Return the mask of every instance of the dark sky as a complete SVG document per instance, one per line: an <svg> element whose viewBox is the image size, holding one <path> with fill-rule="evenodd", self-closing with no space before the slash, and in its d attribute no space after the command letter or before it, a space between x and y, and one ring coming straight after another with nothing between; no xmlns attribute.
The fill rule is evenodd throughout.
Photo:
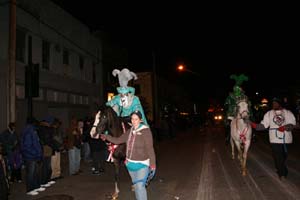
<svg viewBox="0 0 300 200"><path fill-rule="evenodd" d="M284 91L287 86L295 85L299 77L295 70L299 67L299 35L297 17L291 6L286 8L282 5L225 5L203 5L199 3L194 5L182 2L176 3L171 3L167 5L142 2L131 5L127 2L114 2L106 5L102 2L94 1L53 0L93 30L103 30L111 34L115 41L129 49L129 64L132 71L152 70L152 51L156 56L156 64L158 73L193 89L196 93L203 95L207 94L213 97L222 98L230 91L235 82L228 77L232 74L244 73L249 77L249 81L244 86L247 93L251 96L256 91L270 95L276 94L276 88ZM181 63L185 64L189 69L199 74L200 77L188 72L179 74L175 69Z"/></svg>

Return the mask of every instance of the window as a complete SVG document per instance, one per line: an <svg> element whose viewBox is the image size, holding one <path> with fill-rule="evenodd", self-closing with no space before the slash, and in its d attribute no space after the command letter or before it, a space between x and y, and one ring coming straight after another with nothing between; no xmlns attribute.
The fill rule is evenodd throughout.
<svg viewBox="0 0 300 200"><path fill-rule="evenodd" d="M69 65L69 51L65 49L64 48L63 55L63 64Z"/></svg>
<svg viewBox="0 0 300 200"><path fill-rule="evenodd" d="M96 65L93 61L93 65L92 68L93 66L92 71L92 83L96 83Z"/></svg>
<svg viewBox="0 0 300 200"><path fill-rule="evenodd" d="M42 46L42 68L45 69L49 70L50 62L50 43L44 40L43 39Z"/></svg>
<svg viewBox="0 0 300 200"><path fill-rule="evenodd" d="M79 66L81 71L83 71L84 67L84 59L81 55L79 58Z"/></svg>
<svg viewBox="0 0 300 200"><path fill-rule="evenodd" d="M19 29L17 29L16 32L16 60L24 63L25 61L25 49L26 37L26 33L23 31Z"/></svg>

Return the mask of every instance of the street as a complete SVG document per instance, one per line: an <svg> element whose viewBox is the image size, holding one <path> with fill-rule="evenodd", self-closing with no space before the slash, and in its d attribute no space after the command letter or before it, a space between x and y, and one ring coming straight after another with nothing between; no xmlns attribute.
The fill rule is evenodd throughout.
<svg viewBox="0 0 300 200"><path fill-rule="evenodd" d="M223 127L207 127L205 128L194 128L188 131L178 133L174 139L163 139L155 144L157 160L157 172L155 178L148 187L148 196L150 200L163 200L182 199L186 200L233 199L300 199L300 133L294 132L294 144L290 146L287 166L288 164L289 174L286 180L282 181L278 178L276 174L270 147L267 138L266 132L257 132L257 141L251 144L248 155L247 166L248 172L246 176L241 176L238 159L231 160L231 149L230 145L225 145L224 132ZM91 175L90 164L82 162L83 173L76 176L67 176L67 170L66 153L63 157L65 161L62 164L64 171L64 178L59 180L52 186L45 191L34 197L30 197L25 194L25 183L15 183L12 185L10 199L15 200L20 199L24 200L29 199L71 199L82 200L93 199L105 200L114 189L113 176L113 164L107 163L105 173L99 176ZM121 174L121 185L119 199L124 200L134 200L134 192L131 191L131 181L124 166L122 166ZM57 195L67 195L62 197L53 198Z"/></svg>

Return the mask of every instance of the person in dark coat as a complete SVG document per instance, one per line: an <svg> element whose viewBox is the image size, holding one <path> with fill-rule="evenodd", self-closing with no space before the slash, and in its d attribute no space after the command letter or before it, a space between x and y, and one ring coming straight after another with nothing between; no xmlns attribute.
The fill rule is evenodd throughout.
<svg viewBox="0 0 300 200"><path fill-rule="evenodd" d="M32 196L37 195L39 191L43 191L46 189L41 187L40 180L40 176L38 168L39 168L39 163L41 163L42 159L42 147L40 143L39 137L37 133L37 124L38 122L33 118L28 118L27 123L21 134L21 150L23 159L25 164L26 172L26 188L27 194Z"/></svg>
<svg viewBox="0 0 300 200"><path fill-rule="evenodd" d="M93 168L94 169L92 173L95 175L99 175L100 173L104 172L104 166L108 155L108 151L106 143L101 139L99 137L98 139L94 138L88 137L91 152ZM89 133L91 129L91 126L87 127L86 128L86 132Z"/></svg>
<svg viewBox="0 0 300 200"><path fill-rule="evenodd" d="M9 185L6 171L6 167L4 159L4 153L3 149L4 149L2 144L0 142L0 199L3 200L8 200L9 192Z"/></svg>

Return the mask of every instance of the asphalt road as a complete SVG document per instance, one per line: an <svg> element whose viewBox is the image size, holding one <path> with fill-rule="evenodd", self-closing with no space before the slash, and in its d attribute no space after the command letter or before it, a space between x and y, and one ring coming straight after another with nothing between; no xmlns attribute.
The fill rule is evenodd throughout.
<svg viewBox="0 0 300 200"><path fill-rule="evenodd" d="M287 179L283 181L279 180L275 172L271 151L267 138L267 134L263 132L257 133L257 142L251 144L248 156L247 167L249 173L245 176L240 175L239 162L231 159L230 146L224 144L224 129L221 127L208 127L206 128L197 128L184 132L177 133L175 139L163 139L155 144L157 159L157 173L154 179L148 188L148 195L150 200L171 200L175 199L198 200L202 200L251 199L300 199L300 133L295 132L294 144L290 146L288 162L289 174ZM25 183L15 183L12 185L10 199L13 200L20 199L24 200L31 199L48 199L105 200L114 189L113 176L113 164L107 163L105 173L99 176L91 175L91 166L87 163L82 163L83 173L77 176L67 176L67 155L64 153L63 158L64 178L59 180L52 186L45 191L34 197L30 197L25 194ZM121 172L121 191L119 197L122 200L134 200L134 194L131 190L131 182L126 170L123 166Z"/></svg>

